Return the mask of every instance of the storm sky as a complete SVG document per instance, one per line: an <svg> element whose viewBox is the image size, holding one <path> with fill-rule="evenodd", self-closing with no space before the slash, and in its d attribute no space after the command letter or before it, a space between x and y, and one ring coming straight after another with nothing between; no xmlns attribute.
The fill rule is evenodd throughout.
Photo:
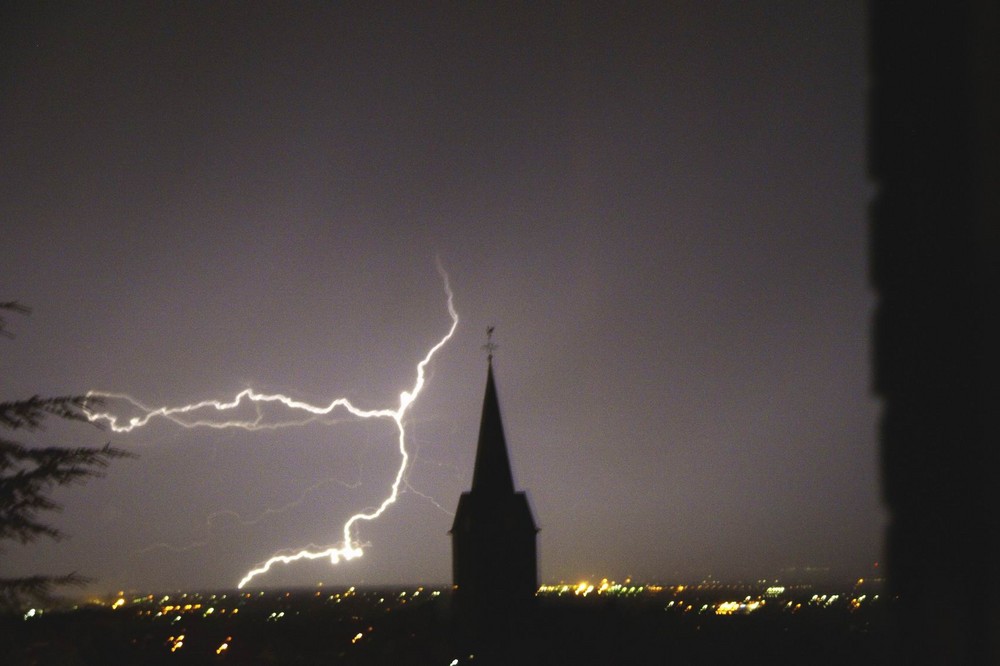
<svg viewBox="0 0 1000 666"><path fill-rule="evenodd" d="M878 404L871 391L869 329L874 299L866 268L865 39L862 2L663 2L652 3L100 3L8 6L0 20L0 214L0 300L16 299L34 308L31 317L8 316L14 340L0 340L0 398L121 391L153 407L229 398L248 387L323 404L343 395L362 408L395 408L416 379L416 364L451 326L438 259L450 277L460 324L428 367L428 382L407 415L406 445L413 455L401 497L380 519L356 529L366 555L352 562L295 564L256 581L260 585L450 583L450 514L470 482L486 372L485 327L496 325L494 366L516 484L528 493L540 529L540 580L600 577L669 581L779 577L789 568L829 567L834 575L866 575L883 548L876 445ZM400 461L393 422L349 419L264 431L184 429L161 419L129 434L54 422L27 443L111 443L139 455L113 464L105 478L57 492L66 509L51 519L71 538L22 547L3 543L1 574L78 571L103 589L231 588L249 568L281 549L337 543L346 517L385 498Z"/></svg>

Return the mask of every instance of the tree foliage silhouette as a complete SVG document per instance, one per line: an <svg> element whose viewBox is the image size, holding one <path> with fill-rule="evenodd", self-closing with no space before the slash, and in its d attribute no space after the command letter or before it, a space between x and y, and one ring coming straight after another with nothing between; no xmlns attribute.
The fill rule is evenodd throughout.
<svg viewBox="0 0 1000 666"><path fill-rule="evenodd" d="M56 528L45 522L42 514L60 510L62 506L50 498L50 494L56 487L85 482L91 478L101 476L112 459L132 456L128 452L106 445L102 447L62 447L58 446L30 447L0 435L0 543L12 539L24 545L41 537L61 539L64 535ZM89 400L84 396L40 397L36 395L24 400L0 402L0 430L39 431L46 418L53 417L74 421L88 422L84 411ZM84 583L87 579L74 573L57 575L37 575L15 578L0 578L0 608L16 608L32 600L50 599L54 587ZM31 313L28 308L16 302L0 302L0 312ZM0 315L0 336L11 337L4 318Z"/></svg>

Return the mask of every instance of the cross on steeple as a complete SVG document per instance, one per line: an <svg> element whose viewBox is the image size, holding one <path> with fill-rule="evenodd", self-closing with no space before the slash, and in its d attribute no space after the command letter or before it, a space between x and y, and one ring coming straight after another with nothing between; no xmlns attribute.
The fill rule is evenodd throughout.
<svg viewBox="0 0 1000 666"><path fill-rule="evenodd" d="M487 327L487 342L481 347L488 352L488 362L491 363L493 356L493 352L500 346L492 341L492 338L495 328L494 324Z"/></svg>

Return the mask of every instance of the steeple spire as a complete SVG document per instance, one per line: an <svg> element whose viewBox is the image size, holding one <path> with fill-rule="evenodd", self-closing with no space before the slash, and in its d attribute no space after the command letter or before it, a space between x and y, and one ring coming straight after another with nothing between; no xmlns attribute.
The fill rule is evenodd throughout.
<svg viewBox="0 0 1000 666"><path fill-rule="evenodd" d="M492 495L511 495L515 492L510 462L501 417L491 360L488 365L487 382L483 405L471 492L475 494Z"/></svg>

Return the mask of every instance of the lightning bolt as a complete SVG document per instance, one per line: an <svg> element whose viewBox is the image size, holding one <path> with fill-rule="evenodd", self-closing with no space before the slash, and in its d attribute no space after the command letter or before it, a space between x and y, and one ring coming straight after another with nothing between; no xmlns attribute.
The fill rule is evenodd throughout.
<svg viewBox="0 0 1000 666"><path fill-rule="evenodd" d="M206 427L219 429L240 428L251 431L301 425L323 419L339 408L360 419L378 418L391 419L397 427L400 462L388 495L373 509L356 513L347 519L342 528L342 540L339 544L315 549L307 548L292 552L279 552L245 574L236 587L242 588L258 575L266 574L275 564L289 564L301 560L329 559L332 564L361 557L363 553L362 544L355 539L354 530L358 522L376 520L398 499L410 458L406 445L404 417L425 385L426 367L434 356L452 337L459 323L448 276L439 262L437 267L443 281L451 324L447 333L433 346L416 366L416 379L413 387L400 393L398 406L394 409L360 409L345 398L338 398L326 405L315 405L281 394L265 394L247 388L228 401L209 400L177 407L150 407L125 394L91 391L86 396L104 401L124 400L142 413L124 421L110 412L85 410L86 417L93 422L103 422L115 433L128 433L147 424L154 418L164 418L184 428ZM262 405L272 403L307 413L303 419L266 424ZM245 406L253 406L253 417L218 420L198 416L206 411L224 413Z"/></svg>
<svg viewBox="0 0 1000 666"><path fill-rule="evenodd" d="M335 478L328 478L319 481L305 489L297 499L276 508L269 507L257 515L249 518L245 518L234 510L226 509L215 511L208 515L205 521L205 539L196 540L181 546L165 542L159 542L151 544L132 552L133 555L139 555L159 549L165 549L175 552L184 552L197 548L204 547L210 543L213 530L220 518L228 517L241 526L250 526L258 524L266 518L275 515L279 515L299 506L306 500L307 496L323 486L336 483L350 489L355 489L360 486L360 482L348 483ZM410 489L409 483L404 480L404 485ZM433 498L427 497L432 503L437 504Z"/></svg>

